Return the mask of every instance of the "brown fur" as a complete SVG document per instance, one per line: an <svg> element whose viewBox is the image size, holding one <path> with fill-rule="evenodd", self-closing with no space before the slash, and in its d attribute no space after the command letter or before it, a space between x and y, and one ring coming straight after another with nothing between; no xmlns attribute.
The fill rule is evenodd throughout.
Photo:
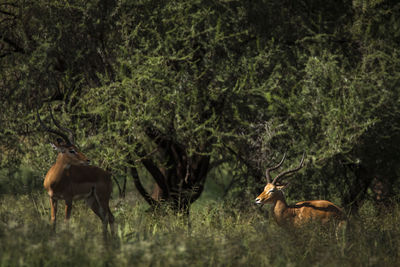
<svg viewBox="0 0 400 267"><path fill-rule="evenodd" d="M73 145L69 145L57 143L53 145L59 152L56 162L49 170L45 176L44 187L47 191L50 197L51 213L51 220L55 228L57 208L57 200L65 200L65 220L68 221L71 214L73 200L78 199L85 199L88 205L93 211L103 221L103 229L104 235L107 231L107 224L110 224L111 232L114 232L113 226L114 218L109 207L109 201L112 190L111 174L95 166L88 166L89 160Z"/></svg>
<svg viewBox="0 0 400 267"><path fill-rule="evenodd" d="M334 220L339 221L345 221L345 215L341 209L330 201L324 200L316 200L299 202L294 205L287 205L282 190L281 192L282 186L276 186L270 183L268 183L265 187L263 192L256 198L256 203L261 204L265 204L267 203L272 204L272 213L275 220L279 225L288 225L296 227L300 226L305 223L312 221L318 221L324 224Z"/></svg>

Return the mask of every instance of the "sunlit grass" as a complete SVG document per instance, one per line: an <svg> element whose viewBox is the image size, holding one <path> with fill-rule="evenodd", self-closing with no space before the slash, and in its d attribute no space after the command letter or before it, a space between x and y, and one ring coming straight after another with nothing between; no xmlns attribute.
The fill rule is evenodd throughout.
<svg viewBox="0 0 400 267"><path fill-rule="evenodd" d="M352 218L351 225L346 237L337 239L334 234L315 225L296 231L288 231L279 227L256 207L242 210L223 202L211 202L193 207L191 214L189 228L185 217L169 213L164 214L147 212L147 206L134 195L129 195L125 200L113 199L111 205L117 224L117 237L107 244L103 243L100 220L82 203L76 202L73 209L72 219L67 227L64 222L63 205L59 203L57 234L52 233L49 224L49 206L47 196L43 193L15 197L6 195L0 198L0 258L1 266L191 266L380 266L395 266L399 264L400 231L398 226L400 222L400 208L395 206L394 211L385 213L379 217L372 206L367 206L361 210L358 218Z"/></svg>

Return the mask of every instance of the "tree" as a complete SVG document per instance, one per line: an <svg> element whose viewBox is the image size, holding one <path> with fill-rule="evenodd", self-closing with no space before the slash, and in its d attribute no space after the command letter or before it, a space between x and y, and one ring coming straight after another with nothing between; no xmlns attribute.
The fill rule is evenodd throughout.
<svg viewBox="0 0 400 267"><path fill-rule="evenodd" d="M336 191L345 207L355 212L368 197L368 190L374 187L374 181L386 181L390 186L393 195L396 190L398 165L396 161L398 154L393 145L398 142L398 122L399 111L396 104L399 99L399 78L398 67L399 61L397 44L399 40L398 23L394 18L399 14L399 4L388 1L384 3L363 3L354 0L354 11L350 6L340 5L330 11L321 6L315 5L312 13L320 16L306 18L296 33L301 33L294 42L290 52L286 52L294 57L284 62L286 66L276 72L275 76L282 77L285 72L284 86L285 90L271 89L271 97L276 105L271 105L271 110L274 115L271 123L279 121L281 130L280 141L270 140L270 146L277 142L292 143L292 149L298 153L303 150L307 151L310 167L315 169L308 172L303 181L297 180L292 193L301 196L308 192L317 192L316 197L326 198L326 194L333 195ZM342 16L334 16L336 10L338 14L346 14ZM307 24L315 26L309 28ZM303 27L309 31L302 31Z"/></svg>
<svg viewBox="0 0 400 267"><path fill-rule="evenodd" d="M120 70L116 81L100 88L89 88L81 99L80 106L85 107L83 112L99 118L96 127L102 135L110 141L117 140L117 150L125 152L113 160L115 162L125 162L130 169L138 190L152 207L165 202L175 210L186 210L202 193L210 165L215 165L226 159L217 155L223 148L222 143L239 137L240 128L261 112L255 105L265 100L260 88L253 88L248 85L254 74L251 69L251 58L256 54L245 46L252 38L243 27L242 20L246 18L241 16L230 5L205 1L200 4L149 1L145 4L127 1L120 5L121 29L125 46L121 49L119 57ZM155 193L151 194L146 191L139 178L137 164L141 162L156 183Z"/></svg>
<svg viewBox="0 0 400 267"><path fill-rule="evenodd" d="M387 196L396 194L399 190L395 185L398 180L397 152L399 111L397 107L399 96L399 41L398 24L399 4L388 1L338 1L326 3L311 0L293 1L260 0L254 1L137 1L124 0L62 1L43 1L27 2L14 0L0 5L0 92L5 110L0 115L1 167L9 172L2 177L10 177L24 163L42 171L49 156L42 144L45 137L37 135L36 108L51 106L60 120L73 129L84 151L103 167L112 169L117 182L131 174L139 191L151 206L166 203L176 211L185 211L200 195L211 170L235 168L237 185L231 184L246 200L248 187L263 186L263 170L288 150L288 157L298 157L306 150L306 164L290 193L297 198L310 197L339 198L350 210L356 210L368 196L368 191L380 184L391 185ZM146 177L154 181L155 189L151 194Z"/></svg>
<svg viewBox="0 0 400 267"><path fill-rule="evenodd" d="M40 155L34 155L42 149L36 144L44 139L37 137L37 122L34 115L42 103L65 103L70 106L75 104L71 102L70 95L79 95L83 87L99 85L100 77L113 74L109 62L112 58L111 52L116 39L112 32L113 26L112 12L115 7L115 1L67 1L26 1L12 0L0 4L0 97L2 101L3 110L0 116L0 138L2 154L1 166L9 173L4 177L13 177L13 173L19 170L20 164L29 164L39 170L46 167ZM71 123L70 117L64 115L64 119Z"/></svg>

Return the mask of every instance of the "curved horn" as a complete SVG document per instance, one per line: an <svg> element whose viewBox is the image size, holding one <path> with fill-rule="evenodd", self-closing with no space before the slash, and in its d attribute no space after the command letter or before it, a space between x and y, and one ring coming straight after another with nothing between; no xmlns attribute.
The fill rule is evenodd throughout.
<svg viewBox="0 0 400 267"><path fill-rule="evenodd" d="M65 131L69 133L69 137L68 141L72 144L75 144L75 140L73 131L72 130L65 127L60 126L60 125L55 119L52 113L52 110L49 106L50 114L50 115L53 121L57 128L58 128L63 131Z"/></svg>
<svg viewBox="0 0 400 267"><path fill-rule="evenodd" d="M284 161L286 157L286 152L285 152L281 161L276 166L272 167L266 169L266 178L268 183L271 183L271 179L270 172L271 171L275 170L281 166Z"/></svg>
<svg viewBox="0 0 400 267"><path fill-rule="evenodd" d="M37 117L40 124L43 129L48 132L55 134L59 136L67 143L71 144L70 140L69 139L65 134L61 132L50 128L46 125L44 123L40 118L39 112L37 108Z"/></svg>
<svg viewBox="0 0 400 267"><path fill-rule="evenodd" d="M303 166L305 156L305 152L303 152L303 155L300 163L298 167L294 169L285 171L277 175L274 179L272 183L273 184L275 185L276 183L277 182L285 176L292 173L296 172L302 168Z"/></svg>

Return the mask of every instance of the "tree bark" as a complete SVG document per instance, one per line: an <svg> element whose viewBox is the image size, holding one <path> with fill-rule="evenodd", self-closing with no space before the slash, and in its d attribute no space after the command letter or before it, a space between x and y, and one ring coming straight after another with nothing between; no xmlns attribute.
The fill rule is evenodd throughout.
<svg viewBox="0 0 400 267"><path fill-rule="evenodd" d="M353 214L357 214L359 209L366 198L368 189L372 182L374 178L374 173L368 170L369 169L361 164L349 164L348 167L355 175L355 179L352 179L349 183L349 190L347 194L345 194L343 201L344 206L348 208L349 212Z"/></svg>
<svg viewBox="0 0 400 267"><path fill-rule="evenodd" d="M134 153L142 158L138 160L151 175L155 182L152 194L148 193L141 184L138 173L135 167L131 167L131 173L133 177L135 185L139 192L151 207L166 205L178 212L188 212L190 205L198 199L203 191L209 168L210 158L205 151L205 149L200 149L201 153L189 155L186 148L158 132L150 129L147 134L158 146L158 155L162 158L161 162L165 162L165 164L160 163L156 164L153 160L148 158L142 146L139 145ZM131 154L130 164L133 166L135 161Z"/></svg>

